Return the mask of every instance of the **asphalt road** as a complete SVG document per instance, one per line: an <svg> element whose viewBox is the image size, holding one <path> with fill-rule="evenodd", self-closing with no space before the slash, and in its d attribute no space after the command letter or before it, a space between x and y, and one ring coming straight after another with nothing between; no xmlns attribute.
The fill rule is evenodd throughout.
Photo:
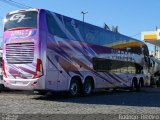
<svg viewBox="0 0 160 120"><path fill-rule="evenodd" d="M59 114L61 118L64 115L77 115L81 116L90 115L111 115L111 118L114 114L115 115L117 119L119 115L126 114L131 114L135 115L140 114L160 114L160 88L146 88L139 92L131 92L122 90L118 91L106 91L96 92L92 95L88 97L69 98L65 95L57 94L49 95L45 96L32 94L31 92L4 92L0 93L0 113L2 117L6 117L6 115L13 115L17 114L24 117L27 113L27 117L29 115L39 116L40 115L52 115ZM42 117L40 117L35 119L39 119L44 117L40 116ZM50 117L54 119L54 116ZM66 118L66 116L63 117Z"/></svg>

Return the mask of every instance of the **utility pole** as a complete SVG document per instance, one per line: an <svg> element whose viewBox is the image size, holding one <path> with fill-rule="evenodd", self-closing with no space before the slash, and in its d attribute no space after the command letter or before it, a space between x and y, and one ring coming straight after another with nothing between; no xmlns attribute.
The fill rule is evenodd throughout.
<svg viewBox="0 0 160 120"><path fill-rule="evenodd" d="M158 48L155 44L155 54L154 55L156 59L158 55L158 49L156 48ZM156 30L157 32L158 28L156 25Z"/></svg>
<svg viewBox="0 0 160 120"><path fill-rule="evenodd" d="M84 15L88 13L89 12L83 12L82 10L81 14L83 15L83 23L84 21Z"/></svg>

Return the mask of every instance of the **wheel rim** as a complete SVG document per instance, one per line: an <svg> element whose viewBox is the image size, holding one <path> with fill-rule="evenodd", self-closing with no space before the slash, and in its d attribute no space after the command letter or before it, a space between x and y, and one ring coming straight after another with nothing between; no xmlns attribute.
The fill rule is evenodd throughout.
<svg viewBox="0 0 160 120"><path fill-rule="evenodd" d="M84 86L84 93L86 94L90 94L90 93L92 89L92 87L90 83L86 83Z"/></svg>
<svg viewBox="0 0 160 120"><path fill-rule="evenodd" d="M70 87L71 93L72 95L76 95L78 91L78 85L76 83L72 83L71 88Z"/></svg>

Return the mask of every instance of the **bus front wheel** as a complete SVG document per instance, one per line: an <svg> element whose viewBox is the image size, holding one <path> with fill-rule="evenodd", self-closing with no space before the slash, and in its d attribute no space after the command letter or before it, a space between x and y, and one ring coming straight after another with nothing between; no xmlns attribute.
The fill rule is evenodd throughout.
<svg viewBox="0 0 160 120"><path fill-rule="evenodd" d="M69 91L69 96L72 97L77 97L80 93L80 84L78 80L72 80L70 84Z"/></svg>

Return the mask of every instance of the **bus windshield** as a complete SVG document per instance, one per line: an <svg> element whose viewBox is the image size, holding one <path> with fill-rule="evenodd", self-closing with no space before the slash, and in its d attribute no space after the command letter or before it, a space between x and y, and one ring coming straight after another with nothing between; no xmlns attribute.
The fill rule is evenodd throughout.
<svg viewBox="0 0 160 120"><path fill-rule="evenodd" d="M39 14L35 11L28 11L24 12L21 12L7 15L6 18L4 27L4 31L9 30L23 28L37 28L37 14Z"/></svg>

